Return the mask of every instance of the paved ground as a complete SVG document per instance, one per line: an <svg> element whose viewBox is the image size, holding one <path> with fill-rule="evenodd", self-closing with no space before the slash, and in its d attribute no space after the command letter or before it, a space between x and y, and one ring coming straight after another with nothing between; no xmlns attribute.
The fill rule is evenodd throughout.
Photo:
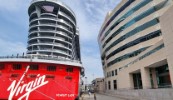
<svg viewBox="0 0 173 100"><path fill-rule="evenodd" d="M96 94L96 100L123 100L125 99L115 98L117 97L108 96L100 94ZM87 94L83 94L80 100L94 100L94 94L91 94L90 96Z"/></svg>

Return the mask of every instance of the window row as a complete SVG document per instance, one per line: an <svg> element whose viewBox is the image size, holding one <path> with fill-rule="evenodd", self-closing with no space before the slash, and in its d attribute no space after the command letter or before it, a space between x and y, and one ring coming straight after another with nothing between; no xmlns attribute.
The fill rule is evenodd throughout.
<svg viewBox="0 0 173 100"><path fill-rule="evenodd" d="M113 80L113 84L111 84L111 81L108 81L108 90L111 90L111 86L113 85L113 89L116 90L117 90L117 80ZM105 82L105 89L107 89L107 84Z"/></svg>
<svg viewBox="0 0 173 100"><path fill-rule="evenodd" d="M114 70L109 72L107 72L107 77L112 77L118 75L117 69Z"/></svg>
<svg viewBox="0 0 173 100"><path fill-rule="evenodd" d="M109 25L116 17L117 16L123 11L132 3L136 0L129 0L117 11L116 12L109 20L104 27L101 32L101 36L103 32L107 27L108 25L109 27Z"/></svg>
<svg viewBox="0 0 173 100"><path fill-rule="evenodd" d="M136 6L130 10L123 16L118 20L117 19L117 23L116 21L107 32L106 32L104 37L106 37L118 24L119 26L119 22L120 23L135 12L146 5L147 4L153 0L145 0L143 1ZM105 43L108 43L111 39L110 38L115 36L120 32L121 28L119 28L117 32L114 33L114 36L112 36L108 39L107 39ZM130 21L125 25L123 26L126 26L127 29L127 26L129 26L133 24L134 24L135 20L134 19ZM104 48L106 44L104 44L103 47ZM138 17L135 18L140 19Z"/></svg>
<svg viewBox="0 0 173 100"><path fill-rule="evenodd" d="M125 60L136 56L140 54L140 53L144 51L149 47L151 46L146 47L142 48L130 53L124 55L119 57L112 61L108 63L107 67L108 65L108 67L114 64Z"/></svg>
<svg viewBox="0 0 173 100"><path fill-rule="evenodd" d="M12 70L21 70L22 69L22 65L20 64L13 64L12 68L14 69ZM56 71L57 69L57 67L52 65L50 65L46 67L47 71ZM30 66L29 69L32 70L39 70L39 65L35 64L30 64L32 65L28 65ZM66 72L73 72L73 68L66 68ZM5 65L4 64L0 64L0 70L1 70L5 69ZM61 66L60 69L62 69Z"/></svg>
<svg viewBox="0 0 173 100"><path fill-rule="evenodd" d="M106 44L110 41L111 41L111 39L117 35L122 31L136 22L144 18L145 17L146 17L151 14L154 13L154 12L159 10L165 6L157 7L155 6L146 11L141 14L135 18L128 22L128 23L121 27L108 38L103 46L103 48L104 48ZM147 25L144 26L146 26L145 30L147 27ZM157 21L159 22L158 18ZM141 28L142 30L142 27Z"/></svg>
<svg viewBox="0 0 173 100"><path fill-rule="evenodd" d="M106 59L108 59L118 53L126 49L138 44L152 39L157 37L161 35L161 31L159 30L152 32L151 33L137 39L122 46L115 50L106 57Z"/></svg>
<svg viewBox="0 0 173 100"><path fill-rule="evenodd" d="M132 30L126 34L122 36L114 42L107 48L106 49L105 51L107 51L111 49L111 48L115 46L119 43L128 38L138 33L139 32L140 32L148 28L157 24L158 23L160 22L156 19L154 19L150 21Z"/></svg>
<svg viewBox="0 0 173 100"><path fill-rule="evenodd" d="M152 50L148 52L141 56L137 59L124 66L119 68L119 71L123 70L121 69L124 68L131 66L130 65L135 63L138 62L138 61L143 59L158 51L163 48L164 48L164 44L162 44Z"/></svg>

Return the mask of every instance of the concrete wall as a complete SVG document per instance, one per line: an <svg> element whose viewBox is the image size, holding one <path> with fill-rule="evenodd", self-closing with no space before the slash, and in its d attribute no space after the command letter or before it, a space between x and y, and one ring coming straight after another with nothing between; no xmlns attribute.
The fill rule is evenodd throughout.
<svg viewBox="0 0 173 100"><path fill-rule="evenodd" d="M111 91L107 92L106 95L115 96L123 99L132 100L173 100L173 89L146 89L142 90L125 90Z"/></svg>
<svg viewBox="0 0 173 100"><path fill-rule="evenodd" d="M166 55L168 62L170 73L172 85L173 83L173 11L172 13L173 9L173 5L161 18L160 16L160 20L163 34L163 39L165 46L166 52L167 50Z"/></svg>

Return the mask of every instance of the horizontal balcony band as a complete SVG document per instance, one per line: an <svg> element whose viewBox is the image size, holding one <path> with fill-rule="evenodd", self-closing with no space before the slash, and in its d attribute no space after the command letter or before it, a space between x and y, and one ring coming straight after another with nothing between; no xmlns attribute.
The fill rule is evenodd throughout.
<svg viewBox="0 0 173 100"><path fill-rule="evenodd" d="M66 56L71 57L71 55L63 51L54 49L39 49L35 50L28 50L27 53L38 52L50 52L53 53L51 52L56 53Z"/></svg>
<svg viewBox="0 0 173 100"><path fill-rule="evenodd" d="M39 43L36 43L28 44L28 48L32 46L36 45L40 46L38 45L46 45L58 47L71 51L73 51L71 49L59 43L48 42L44 43L43 42Z"/></svg>
<svg viewBox="0 0 173 100"><path fill-rule="evenodd" d="M50 15L56 17L57 17L57 15L50 13L41 13L40 16L45 15Z"/></svg>
<svg viewBox="0 0 173 100"><path fill-rule="evenodd" d="M72 45L72 43L64 40L65 39L61 38L50 37L44 36L46 37L41 36L43 37L38 37L30 38L28 41L28 42L35 39L48 39L57 40L65 43L68 44Z"/></svg>
<svg viewBox="0 0 173 100"><path fill-rule="evenodd" d="M38 17L40 18L35 18L30 21L30 23L35 22L33 21L45 20L49 20L62 23L67 25L72 28L72 27L68 22L61 19L56 18L52 17Z"/></svg>
<svg viewBox="0 0 173 100"><path fill-rule="evenodd" d="M30 15L30 18L33 14L37 14L36 11L33 11Z"/></svg>
<svg viewBox="0 0 173 100"><path fill-rule="evenodd" d="M59 31L55 31L45 30L42 30L38 31L34 31L30 32L29 36L35 33L47 33L51 34L49 33L56 34L63 36L65 38L71 39L72 41L72 37L68 36L67 33Z"/></svg>
<svg viewBox="0 0 173 100"><path fill-rule="evenodd" d="M42 26L46 27L50 27L59 28L64 30L69 33L74 34L65 27L61 25L58 25L50 23L48 24L44 24L34 25L30 26L29 31L32 32L31 29L37 27L44 27Z"/></svg>
<svg viewBox="0 0 173 100"><path fill-rule="evenodd" d="M65 24L70 27L72 28L72 26L67 22L61 19L59 19L52 17L42 17L38 18L35 18L30 21L30 24L35 21L45 20L49 20L61 23Z"/></svg>
<svg viewBox="0 0 173 100"><path fill-rule="evenodd" d="M58 14L60 14L60 15L65 17L66 18L75 26L76 26L75 22L66 14L62 12L59 11Z"/></svg>

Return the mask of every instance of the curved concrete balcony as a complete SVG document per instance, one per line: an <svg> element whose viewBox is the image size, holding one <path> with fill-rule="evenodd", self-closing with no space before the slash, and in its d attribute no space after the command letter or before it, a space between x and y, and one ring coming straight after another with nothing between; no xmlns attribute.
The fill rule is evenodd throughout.
<svg viewBox="0 0 173 100"><path fill-rule="evenodd" d="M61 19L58 21L60 22L67 25L72 28L72 26L67 22Z"/></svg>
<svg viewBox="0 0 173 100"><path fill-rule="evenodd" d="M65 40L64 38L54 37L52 37L48 36L50 37L46 36L40 36L38 37L30 38L28 41L28 42L35 39L37 40L38 39L44 39L57 40L62 42L63 43L71 45L73 44L69 41L70 42L66 41Z"/></svg>
<svg viewBox="0 0 173 100"><path fill-rule="evenodd" d="M43 14L39 14L41 15L39 16L48 15L52 16L57 17L55 14L49 13L41 13Z"/></svg>
<svg viewBox="0 0 173 100"><path fill-rule="evenodd" d="M36 43L28 44L28 48L32 46L38 46L43 45L52 46L59 47L59 48L67 50L71 52L72 50L64 45L60 43L46 42L45 43L43 42L39 43Z"/></svg>
<svg viewBox="0 0 173 100"><path fill-rule="evenodd" d="M38 30L34 30L28 33L30 34L28 35L39 32Z"/></svg>
<svg viewBox="0 0 173 100"><path fill-rule="evenodd" d="M72 37L68 36L67 33L61 31L57 31L43 30L37 31L39 30L30 32L28 36L33 35L31 34L44 33L55 34L60 35L65 38L69 38L68 39L72 40Z"/></svg>
<svg viewBox="0 0 173 100"><path fill-rule="evenodd" d="M61 2L57 0L46 0L47 2L51 2L57 4L61 6L65 9L69 11L73 16L75 18L76 18L75 14L68 6ZM37 3L37 2L46 1L44 0L32 0L31 3L31 5Z"/></svg>
<svg viewBox="0 0 173 100"><path fill-rule="evenodd" d="M68 30L69 29L61 25L57 25L52 23L48 23L46 24L33 25L29 28L29 32L30 30L32 33L31 29L37 27L49 27L58 28L62 29L71 34L74 34L72 32Z"/></svg>
<svg viewBox="0 0 173 100"><path fill-rule="evenodd" d="M30 14L30 18L33 14L38 14L36 13L38 12L34 11Z"/></svg>
<svg viewBox="0 0 173 100"><path fill-rule="evenodd" d="M56 31L56 34L63 36L65 37L63 38L67 38L71 40L73 39L65 33L60 31Z"/></svg>
<svg viewBox="0 0 173 100"><path fill-rule="evenodd" d="M31 23L35 21L42 20L47 20L56 21L54 22L58 21L58 19L51 17L38 17L40 18L35 18L29 21L31 22L28 23Z"/></svg>
<svg viewBox="0 0 173 100"><path fill-rule="evenodd" d="M65 16L71 21L75 24L75 22L72 18L72 17L61 11L58 12Z"/></svg>
<svg viewBox="0 0 173 100"><path fill-rule="evenodd" d="M31 20L30 19L29 24L35 21L38 21L39 18L35 18Z"/></svg>
<svg viewBox="0 0 173 100"><path fill-rule="evenodd" d="M56 53L63 56L67 56L71 58L71 55L66 52L62 51L63 50L50 49L44 49L42 48L40 49L29 51L26 53L39 52L45 52Z"/></svg>
<svg viewBox="0 0 173 100"><path fill-rule="evenodd" d="M58 22L62 23L72 28L72 26L67 22L61 19L59 19L48 17L42 17L38 18L35 18L30 21L30 24L35 21L43 20L47 20L50 21L48 20L55 21L55 23Z"/></svg>
<svg viewBox="0 0 173 100"><path fill-rule="evenodd" d="M60 11L59 10L58 14L65 17L66 18L75 26L76 26L75 22L66 14Z"/></svg>
<svg viewBox="0 0 173 100"><path fill-rule="evenodd" d="M38 24L34 24L30 26L29 29L30 31L30 29L40 26Z"/></svg>
<svg viewBox="0 0 173 100"><path fill-rule="evenodd" d="M57 25L52 23L48 23L46 24L36 24L29 27L29 32L32 28L41 27L50 27L57 28L59 26Z"/></svg>
<svg viewBox="0 0 173 100"><path fill-rule="evenodd" d="M38 23L33 23L29 25L29 28L33 26L38 25Z"/></svg>
<svg viewBox="0 0 173 100"><path fill-rule="evenodd" d="M50 17L41 17L37 19L40 20L48 20L49 22L49 20L61 23L66 25L72 28L71 24L68 23L68 22L61 19L58 19ZM35 21L34 19L32 22ZM30 23L31 23L31 22L30 21Z"/></svg>
<svg viewBox="0 0 173 100"><path fill-rule="evenodd" d="M71 34L74 34L70 31L65 27L61 25L59 25L58 28L62 29Z"/></svg>

